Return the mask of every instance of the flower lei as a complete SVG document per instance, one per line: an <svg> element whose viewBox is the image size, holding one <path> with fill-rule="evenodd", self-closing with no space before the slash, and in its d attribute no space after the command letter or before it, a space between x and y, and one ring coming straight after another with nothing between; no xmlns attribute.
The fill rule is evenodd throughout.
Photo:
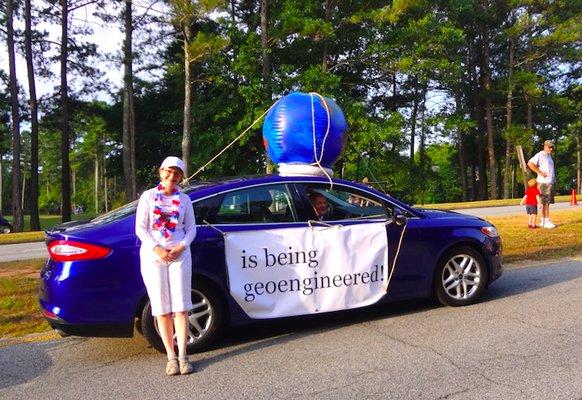
<svg viewBox="0 0 582 400"><path fill-rule="evenodd" d="M157 185L154 197L154 208L153 212L154 214L153 229L159 231L162 237L166 239L172 235L176 228L179 216L180 196L179 189L175 188L171 195L171 205L169 213L167 212L163 212L161 206L166 196L163 192L164 188L161 183Z"/></svg>

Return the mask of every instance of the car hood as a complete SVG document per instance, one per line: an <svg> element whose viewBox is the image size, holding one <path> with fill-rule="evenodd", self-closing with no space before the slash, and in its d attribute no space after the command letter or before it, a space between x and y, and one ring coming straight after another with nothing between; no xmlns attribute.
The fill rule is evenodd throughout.
<svg viewBox="0 0 582 400"><path fill-rule="evenodd" d="M454 211L446 210L429 209L419 208L414 207L414 211L419 211L424 214L427 218L436 219L442 218L453 219L461 219L480 220L484 221L484 219L473 215L465 214Z"/></svg>

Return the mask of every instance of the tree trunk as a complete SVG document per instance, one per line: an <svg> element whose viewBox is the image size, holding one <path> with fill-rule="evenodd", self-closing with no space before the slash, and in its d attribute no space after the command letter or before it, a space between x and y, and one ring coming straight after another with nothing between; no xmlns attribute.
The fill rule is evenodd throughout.
<svg viewBox="0 0 582 400"><path fill-rule="evenodd" d="M76 170L73 168L71 168L71 176L72 190L72 194L73 198L76 197ZM73 205L74 206L75 206L74 202Z"/></svg>
<svg viewBox="0 0 582 400"><path fill-rule="evenodd" d="M475 53L479 52L475 50L476 44L471 38L468 42L469 54L468 59L470 67L469 70L470 75L471 93L473 100L473 107L470 114L477 123L477 127L474 131L475 146L477 147L476 158L473 162L473 193L472 200L487 200L487 187L486 170L484 154L485 150L482 137L485 130L485 124L483 116L483 108L481 103L479 81L478 77L476 57Z"/></svg>
<svg viewBox="0 0 582 400"><path fill-rule="evenodd" d="M461 183L462 193L462 200L467 202L468 198L468 191L467 176L466 172L467 168L467 164L465 152L464 139L464 132L458 128L457 133L457 140L459 156L459 163ZM456 112L460 114L462 110L462 106L461 95L457 87L455 90L455 98Z"/></svg>
<svg viewBox="0 0 582 400"><path fill-rule="evenodd" d="M231 21L234 25L236 21L236 0L230 0Z"/></svg>
<svg viewBox="0 0 582 400"><path fill-rule="evenodd" d="M26 176L24 172L22 175L21 195L21 209L24 210L25 208L25 203L24 194L26 191Z"/></svg>
<svg viewBox="0 0 582 400"><path fill-rule="evenodd" d="M132 0L125 0L124 18L125 30L125 37L123 49L124 53L123 61L124 65L123 131L123 160L124 176L126 184L126 203L135 200L137 196L136 179L135 150L135 121L134 104L133 81L133 63L132 40L133 29L132 18Z"/></svg>
<svg viewBox="0 0 582 400"><path fill-rule="evenodd" d="M582 147L580 141L580 135L576 135L576 141L577 173L576 172L577 180L577 192L579 195L581 191L582 193L582 170L581 172L582 164L581 160L582 158Z"/></svg>
<svg viewBox="0 0 582 400"><path fill-rule="evenodd" d="M512 107L513 85L512 78L513 72L514 52L513 39L510 38L508 45L509 49L508 60L508 89L506 99L506 138L505 161L503 184L503 198L508 199L509 197L512 160L513 146L510 130L512 123Z"/></svg>
<svg viewBox="0 0 582 400"><path fill-rule="evenodd" d="M104 200L105 212L107 212L109 211L109 207L108 188L108 180L106 176L105 176L103 180L104 190Z"/></svg>
<svg viewBox="0 0 582 400"><path fill-rule="evenodd" d="M526 100L527 106L527 129L531 132L533 132L533 101L531 97L527 96Z"/></svg>
<svg viewBox="0 0 582 400"><path fill-rule="evenodd" d="M0 215L2 215L3 211L3 200L2 202L3 194L3 166L2 161L0 156Z"/></svg>
<svg viewBox="0 0 582 400"><path fill-rule="evenodd" d="M411 119L410 145L409 154L409 179L411 191L411 196L410 200L413 204L415 200L414 195L415 192L414 187L417 185L414 183L418 181L415 178L415 159L414 161L415 145L416 129L418 117L419 95L416 84L418 83L415 79L414 84L415 86L414 91L415 89ZM421 175L423 170L420 170Z"/></svg>
<svg viewBox="0 0 582 400"><path fill-rule="evenodd" d="M481 67L482 87L484 94L484 114L486 123L487 153L487 157L490 175L490 195L492 199L498 199L497 174L497 163L494 148L494 134L492 108L493 108L491 94L492 87L491 80L490 52L489 43L489 29L485 21L482 24L481 49ZM486 7L486 0L482 1L484 11Z"/></svg>
<svg viewBox="0 0 582 400"><path fill-rule="evenodd" d="M96 150L94 165L94 200L95 214L99 214L99 158L98 153Z"/></svg>
<svg viewBox="0 0 582 400"><path fill-rule="evenodd" d="M62 206L61 213L63 222L71 221L71 217L70 166L69 156L70 144L69 106L68 91L67 72L68 52L68 0L60 0L62 10L61 21L61 55L60 53L61 83L60 91L61 99L61 153L62 165L61 176Z"/></svg>
<svg viewBox="0 0 582 400"><path fill-rule="evenodd" d="M182 157L185 166L184 175L185 180L189 177L190 143L191 121L191 66L190 53L188 49L188 45L191 41L192 31L190 26L187 22L183 25L184 43L183 41L184 51L184 96L183 119L183 133L181 145L182 151Z"/></svg>
<svg viewBox="0 0 582 400"><path fill-rule="evenodd" d="M409 154L410 160L410 173L412 177L414 166L414 161L415 141L418 112L419 99L418 96L419 94L416 87L418 81L414 80L415 90L412 113L411 116L411 121L410 144Z"/></svg>
<svg viewBox="0 0 582 400"><path fill-rule="evenodd" d="M25 0L25 54L27 67L29 90L30 98L29 102L31 117L31 139L30 192L29 200L30 204L30 231L41 231L38 205L39 189L38 158L38 139L39 135L38 122L38 109L32 51L32 27L31 0Z"/></svg>
<svg viewBox="0 0 582 400"><path fill-rule="evenodd" d="M20 158L21 154L20 133L20 122L18 98L18 91L16 74L15 53L13 18L14 10L14 0L8 0L7 5L7 43L9 63L10 98L12 123L11 127L12 133L12 196L12 213L13 219L12 224L15 232L20 232L23 228L23 218L21 204L21 179Z"/></svg>
<svg viewBox="0 0 582 400"><path fill-rule="evenodd" d="M106 168L106 160L105 153L103 150L102 155L102 163L101 174L102 178L101 179L103 186L103 195L104 211L107 212L109 211L108 202L109 201L108 194L108 186Z"/></svg>
<svg viewBox="0 0 582 400"><path fill-rule="evenodd" d="M272 102L271 68L271 62L269 44L269 35L268 0L261 0L261 8L260 12L261 18L261 36L262 58L262 72L263 84L266 102L270 106ZM265 148L264 154L265 160L265 170L267 174L271 174L273 171L273 167Z"/></svg>
<svg viewBox="0 0 582 400"><path fill-rule="evenodd" d="M422 94L420 108L420 117L421 119L420 124L419 147L419 168L418 166L419 173L418 177L420 192L420 204L425 204L426 182L426 176L425 178L426 170L426 125L425 121L426 111L426 96L427 92L426 87L422 89Z"/></svg>
<svg viewBox="0 0 582 400"><path fill-rule="evenodd" d="M329 40L326 36L323 40L322 59L322 69L325 73L328 69L329 65L328 66L329 60L329 50L330 44ZM325 0L324 19L328 24L331 20L333 5L334 0ZM267 1L263 0L261 1Z"/></svg>

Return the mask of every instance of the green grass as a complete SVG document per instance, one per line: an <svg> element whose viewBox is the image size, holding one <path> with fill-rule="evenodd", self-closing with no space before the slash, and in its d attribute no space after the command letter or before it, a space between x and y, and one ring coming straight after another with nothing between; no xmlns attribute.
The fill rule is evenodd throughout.
<svg viewBox="0 0 582 400"><path fill-rule="evenodd" d="M26 261L4 263L0 263L0 337L16 337L32 333L45 332L50 330L50 327L43 317L38 306L37 296L39 281L37 274L45 260L30 260ZM15 269L18 273L14 274Z"/></svg>
<svg viewBox="0 0 582 400"><path fill-rule="evenodd" d="M582 254L582 210L560 210L551 212L552 222L558 226L554 229L527 229L527 215L498 217L493 216L485 218L496 226L502 239L503 249L503 263L508 263L529 260L543 260L571 256L576 256Z"/></svg>

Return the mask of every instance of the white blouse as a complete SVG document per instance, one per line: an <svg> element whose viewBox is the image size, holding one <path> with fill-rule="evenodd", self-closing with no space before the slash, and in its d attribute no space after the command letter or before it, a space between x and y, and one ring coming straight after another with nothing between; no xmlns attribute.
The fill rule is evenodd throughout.
<svg viewBox="0 0 582 400"><path fill-rule="evenodd" d="M175 230L170 235L168 238L164 238L158 231L154 229L154 212L156 188L152 188L144 192L141 196L138 205L136 215L136 233L142 244L142 248L149 248L153 250L157 245L164 247L173 247L182 244L188 249L196 234L196 225L192 202L187 194L180 192L179 216ZM172 196L167 196L168 200Z"/></svg>

